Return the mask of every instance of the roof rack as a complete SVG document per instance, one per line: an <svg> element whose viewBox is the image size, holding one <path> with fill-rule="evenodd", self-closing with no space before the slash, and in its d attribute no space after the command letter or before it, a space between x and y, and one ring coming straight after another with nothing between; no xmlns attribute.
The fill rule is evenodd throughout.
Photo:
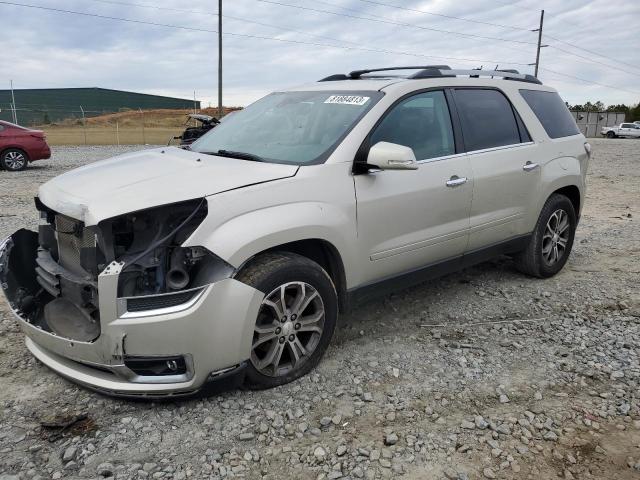
<svg viewBox="0 0 640 480"><path fill-rule="evenodd" d="M469 70L452 70L448 65L429 65L425 66L389 67L385 68L367 69L353 71L348 74L337 74L326 77L319 81L357 80L361 79L363 75L371 73L402 70L419 70L419 71L404 78L413 79L440 78L462 76L469 76L470 78L489 77L493 78L496 77L508 80L519 81L538 84L543 83L533 75L525 74L521 74L516 70L511 69L495 70L483 70L479 69Z"/></svg>
<svg viewBox="0 0 640 480"><path fill-rule="evenodd" d="M449 65L427 65L425 66L417 66L395 67L369 69L357 70L353 71L346 75L344 74L334 74L319 80L320 82L329 81L334 81L356 79L360 79L363 75L371 73L402 70L431 70L435 71L446 70L450 70Z"/></svg>

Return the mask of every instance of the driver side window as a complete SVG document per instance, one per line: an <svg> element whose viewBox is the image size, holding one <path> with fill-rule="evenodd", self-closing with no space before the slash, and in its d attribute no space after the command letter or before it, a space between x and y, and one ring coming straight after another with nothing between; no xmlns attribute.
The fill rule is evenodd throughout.
<svg viewBox="0 0 640 480"><path fill-rule="evenodd" d="M413 151L417 160L422 160L455 154L455 146L451 119L444 92L440 91L429 91L409 97L397 104L387 114L371 135L370 146L382 141L410 147Z"/></svg>

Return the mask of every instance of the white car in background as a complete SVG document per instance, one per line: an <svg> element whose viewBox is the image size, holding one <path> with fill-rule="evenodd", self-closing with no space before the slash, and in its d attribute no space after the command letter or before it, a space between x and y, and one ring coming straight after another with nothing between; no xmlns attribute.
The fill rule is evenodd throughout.
<svg viewBox="0 0 640 480"><path fill-rule="evenodd" d="M625 137L636 138L640 138L640 123L623 123L618 126L604 127L601 130L601 135L605 136L608 138Z"/></svg>

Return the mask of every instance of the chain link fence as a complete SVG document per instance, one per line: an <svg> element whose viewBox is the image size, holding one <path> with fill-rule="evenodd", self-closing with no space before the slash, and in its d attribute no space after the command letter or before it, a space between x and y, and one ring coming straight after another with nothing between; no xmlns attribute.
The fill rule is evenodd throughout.
<svg viewBox="0 0 640 480"><path fill-rule="evenodd" d="M26 127L43 130L50 145L128 145L141 144L160 145L180 143L174 138L182 134L186 126L196 126L196 121L188 117L189 113L194 113L194 109L121 109L117 113L95 110L79 105L75 108L65 109L52 107L38 108L20 106L15 109L15 115L18 124ZM14 122L14 112L12 106L0 106L0 119ZM213 109L203 109L197 112L217 117L217 111Z"/></svg>

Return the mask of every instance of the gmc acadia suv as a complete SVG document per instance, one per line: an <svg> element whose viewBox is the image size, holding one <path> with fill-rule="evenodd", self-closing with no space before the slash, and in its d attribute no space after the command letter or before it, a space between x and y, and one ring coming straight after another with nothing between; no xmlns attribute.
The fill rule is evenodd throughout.
<svg viewBox="0 0 640 480"><path fill-rule="evenodd" d="M549 277L560 271L569 257L585 193L585 178L591 149L558 94L533 77L512 71L451 70L447 65L364 70L328 77L317 83L270 94L234 115L186 149L169 147L127 154L72 170L42 185L35 202L42 219L38 233L21 229L4 241L0 251L0 283L34 356L59 374L90 388L121 396L187 395L211 386L265 388L285 384L309 372L319 362L331 339L339 313L375 296L503 254L512 254L520 271L535 277Z"/></svg>

